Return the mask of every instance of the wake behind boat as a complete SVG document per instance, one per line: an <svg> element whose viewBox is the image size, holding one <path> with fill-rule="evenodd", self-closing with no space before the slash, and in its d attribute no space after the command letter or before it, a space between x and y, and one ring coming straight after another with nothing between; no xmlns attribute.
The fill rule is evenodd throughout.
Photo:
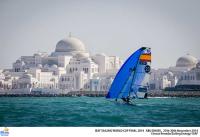
<svg viewBox="0 0 200 137"><path fill-rule="evenodd" d="M129 103L130 103L132 99L140 99L147 98L147 94L149 86L149 80L151 68L151 49L147 47L143 47L139 49L130 56L122 66L118 72L112 84L106 97L108 99L115 99L117 102L117 99L122 99L124 102Z"/></svg>

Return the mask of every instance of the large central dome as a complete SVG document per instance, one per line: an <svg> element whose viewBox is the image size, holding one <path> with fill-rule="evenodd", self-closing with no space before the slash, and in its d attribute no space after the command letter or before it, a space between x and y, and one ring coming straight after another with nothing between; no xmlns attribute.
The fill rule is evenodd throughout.
<svg viewBox="0 0 200 137"><path fill-rule="evenodd" d="M191 68L195 67L198 61L196 58L188 54L184 56L183 56L178 59L176 63L176 67L184 67Z"/></svg>
<svg viewBox="0 0 200 137"><path fill-rule="evenodd" d="M55 52L80 52L78 51L82 52L85 52L85 46L82 41L81 41L78 39L74 37L68 37L68 38L60 40L57 44L56 47Z"/></svg>

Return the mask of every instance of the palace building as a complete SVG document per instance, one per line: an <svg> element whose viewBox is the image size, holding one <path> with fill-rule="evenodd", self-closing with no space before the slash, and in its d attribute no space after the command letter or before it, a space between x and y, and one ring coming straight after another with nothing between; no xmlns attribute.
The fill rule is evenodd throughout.
<svg viewBox="0 0 200 137"><path fill-rule="evenodd" d="M176 64L176 66L163 69L152 70L152 73L150 79L150 86L152 90L161 90L166 88L179 87L188 87L196 85L200 85L200 80L199 75L200 77L199 68L199 63L198 59L188 54L177 59ZM185 86L186 85L188 86Z"/></svg>
<svg viewBox="0 0 200 137"><path fill-rule="evenodd" d="M123 61L119 57L115 56L108 56L104 54L97 54L91 56L87 50L85 44L79 39L75 37L70 36L61 40L56 44L55 51L49 54L44 52L36 53L30 56L22 56L13 63L12 69L8 70L1 70L0 81L0 88L3 89L5 87L10 90L14 90L24 88L36 88L55 89L59 89L68 91L79 90L89 90L93 89L94 85L92 81L96 80L96 81L100 80L105 73L109 76L114 77L113 73L121 67ZM107 83L99 82L98 87L104 87L108 87ZM101 88L98 88L98 90L101 90Z"/></svg>

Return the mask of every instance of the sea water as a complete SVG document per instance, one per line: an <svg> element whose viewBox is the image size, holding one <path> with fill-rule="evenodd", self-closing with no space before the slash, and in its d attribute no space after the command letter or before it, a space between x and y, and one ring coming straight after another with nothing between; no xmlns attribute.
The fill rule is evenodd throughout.
<svg viewBox="0 0 200 137"><path fill-rule="evenodd" d="M170 127L179 126L183 127L188 126L200 126L200 98L159 98L139 99L134 101L134 105L129 105L105 99L104 97L0 97L0 126L25 126L29 126L33 127L37 126L57 126L78 127L111 126L131 127L156 126L168 126Z"/></svg>

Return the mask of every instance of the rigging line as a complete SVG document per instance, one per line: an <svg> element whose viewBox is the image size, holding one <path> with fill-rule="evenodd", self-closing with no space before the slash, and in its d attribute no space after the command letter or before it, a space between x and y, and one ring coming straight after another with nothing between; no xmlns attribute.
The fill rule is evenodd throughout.
<svg viewBox="0 0 200 137"><path fill-rule="evenodd" d="M124 87L123 85L117 97L118 98L121 93L125 93L126 92L122 92L122 91ZM130 76L126 79L126 81L124 85L126 85L128 81ZM132 74L134 72L131 72L131 76Z"/></svg>
<svg viewBox="0 0 200 137"><path fill-rule="evenodd" d="M136 74L138 65L139 63L139 59L141 55L141 52L140 55L137 60L137 63L135 67L135 72L133 73ZM130 86L131 84L130 89L131 91L132 89L132 84L134 80L135 82L136 76L134 75L133 76ZM130 90L129 92L129 98L130 96ZM136 96L137 96L135 92L134 92Z"/></svg>

